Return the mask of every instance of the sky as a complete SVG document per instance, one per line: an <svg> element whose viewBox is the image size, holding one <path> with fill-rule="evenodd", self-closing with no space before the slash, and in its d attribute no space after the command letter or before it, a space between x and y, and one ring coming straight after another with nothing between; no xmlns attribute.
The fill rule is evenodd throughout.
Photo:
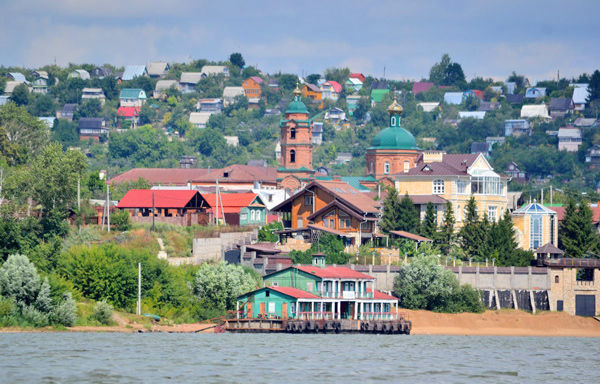
<svg viewBox="0 0 600 384"><path fill-rule="evenodd" d="M123 65L142 64L152 61L186 62L195 59L226 60L231 52L241 52L248 64L270 73L279 71L299 74L322 73L329 67L345 67L378 77L384 76L394 79L419 79L428 77L430 67L445 53L461 65L468 79L477 76L505 79L513 70L533 80L561 77L570 77L600 69L600 0L543 1L422 0L417 1L383 0L360 1L348 0L291 1L273 0L236 1L172 0L0 0L0 65L34 68L48 64L86 63Z"/></svg>

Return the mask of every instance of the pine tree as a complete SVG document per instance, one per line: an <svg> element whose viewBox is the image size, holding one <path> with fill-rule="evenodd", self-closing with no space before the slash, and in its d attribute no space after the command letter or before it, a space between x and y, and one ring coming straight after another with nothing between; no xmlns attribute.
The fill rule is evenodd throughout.
<svg viewBox="0 0 600 384"><path fill-rule="evenodd" d="M592 222L592 212L586 202L580 202L578 207L573 197L567 201L565 209L565 216L559 228L559 236L560 246L565 252L566 257L582 258L591 255L597 257L598 251L598 237L594 230Z"/></svg>
<svg viewBox="0 0 600 384"><path fill-rule="evenodd" d="M485 253L486 247L485 242L489 225L489 221L487 221L487 216L483 216L485 221L483 225L478 216L476 203L473 195L469 200L466 207L465 223L459 232L461 246L466 253L477 260L481 261L485 259Z"/></svg>
<svg viewBox="0 0 600 384"><path fill-rule="evenodd" d="M421 234L426 237L433 239L437 232L437 216L433 203L429 202L426 208L426 213L425 217L421 226Z"/></svg>
<svg viewBox="0 0 600 384"><path fill-rule="evenodd" d="M407 192L400 202L399 209L399 215L400 221L397 230L406 231L412 233L420 233L420 225L419 212L412 201Z"/></svg>
<svg viewBox="0 0 600 384"><path fill-rule="evenodd" d="M380 224L380 228L384 233L388 233L393 230L397 230L400 224L400 201L397 190L394 188L388 188L388 193L383 203L383 215Z"/></svg>
<svg viewBox="0 0 600 384"><path fill-rule="evenodd" d="M454 229L455 219L451 202L447 202L446 211L444 215L443 223L440 230L438 237L441 244L441 249L444 254L448 254L451 247L454 241L455 236Z"/></svg>
<svg viewBox="0 0 600 384"><path fill-rule="evenodd" d="M497 223L493 223L488 235L488 249L494 252L496 259L496 264L500 266L518 265L525 266L529 265L529 259L525 260L518 260L522 255L517 250L518 244L516 240L514 227L513 225L511 216L508 210L506 210L502 218Z"/></svg>

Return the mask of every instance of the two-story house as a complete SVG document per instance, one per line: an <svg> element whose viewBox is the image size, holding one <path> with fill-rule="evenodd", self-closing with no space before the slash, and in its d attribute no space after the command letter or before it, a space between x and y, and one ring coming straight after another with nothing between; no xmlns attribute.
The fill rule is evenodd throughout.
<svg viewBox="0 0 600 384"><path fill-rule="evenodd" d="M263 79L257 76L251 76L242 83L242 87L246 96L249 100L252 99L260 99L262 93L261 86L262 82L263 84Z"/></svg>
<svg viewBox="0 0 600 384"><path fill-rule="evenodd" d="M497 221L503 214L507 206L507 177L496 173L483 154L447 154L441 151L423 151L416 161L415 166L402 172L391 176L394 180L396 189L401 196L408 193L413 201L420 209L422 218L424 218L427 203L433 203L437 213L438 223L442 223L444 212L449 201L452 205L458 229L463 225L466 206L472 195L475 199L480 217L486 213L490 221Z"/></svg>
<svg viewBox="0 0 600 384"><path fill-rule="evenodd" d="M120 98L120 106L125 107L137 107L141 108L145 102L147 98L145 91L143 89L125 88L121 90L119 98Z"/></svg>
<svg viewBox="0 0 600 384"><path fill-rule="evenodd" d="M317 231L335 234L346 239L347 244L360 244L372 239L377 230L377 223L380 217L380 204L372 199L364 192L360 191L341 180L314 180L289 198L273 208L272 212L278 212L282 218L285 229L282 234L286 235L301 234L307 237Z"/></svg>
<svg viewBox="0 0 600 384"><path fill-rule="evenodd" d="M342 87L338 82L334 81L325 81L320 87L323 99L337 100L342 90Z"/></svg>
<svg viewBox="0 0 600 384"><path fill-rule="evenodd" d="M263 276L265 287L256 290L242 295L237 298L237 308L243 318L277 317L284 319L292 318L299 319L391 319L397 311L398 302L396 298L375 289L375 280L372 276L359 272L347 267L325 266L325 254L314 254L312 265L296 265Z"/></svg>
<svg viewBox="0 0 600 384"><path fill-rule="evenodd" d="M88 99L98 99L103 106L105 102L105 95L102 89L103 88L89 88L87 87L82 89L82 101Z"/></svg>
<svg viewBox="0 0 600 384"><path fill-rule="evenodd" d="M32 91L35 93L46 94L48 90L48 86L49 76L47 72L48 71L36 71L32 74L34 74L35 78L31 85L32 85Z"/></svg>
<svg viewBox="0 0 600 384"><path fill-rule="evenodd" d="M568 152L576 152L582 143L582 137L581 130L578 128L570 126L559 128L558 135L558 150L564 150Z"/></svg>
<svg viewBox="0 0 600 384"><path fill-rule="evenodd" d="M505 120L504 132L507 137L513 136L517 137L521 135L531 135L532 131L529 121L525 119L511 119L509 120Z"/></svg>

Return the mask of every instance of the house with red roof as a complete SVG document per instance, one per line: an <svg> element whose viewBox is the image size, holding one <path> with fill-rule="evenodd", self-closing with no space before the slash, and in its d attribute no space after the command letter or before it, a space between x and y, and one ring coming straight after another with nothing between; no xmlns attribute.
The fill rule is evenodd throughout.
<svg viewBox="0 0 600 384"><path fill-rule="evenodd" d="M321 88L322 98L325 99L334 100L334 101L338 99L340 94L342 90L342 87L338 82L334 81L327 81L322 84L320 90Z"/></svg>
<svg viewBox="0 0 600 384"><path fill-rule="evenodd" d="M132 128L136 127L139 121L139 115L141 108L137 107L130 106L128 107L122 106L117 109L117 115L119 122L119 126L123 126L123 122L129 122L129 124Z"/></svg>
<svg viewBox="0 0 600 384"><path fill-rule="evenodd" d="M117 209L124 210L128 212L134 222L151 222L154 215L154 221L167 222L181 225L204 224L208 223L208 213L207 211L210 207L204 197L196 190L162 190L140 189L130 189L117 205Z"/></svg>
<svg viewBox="0 0 600 384"><path fill-rule="evenodd" d="M266 317L302 319L349 319L360 320L383 319L392 319L397 310L398 301L395 297L375 289L375 278L347 267L325 265L326 256L322 254L314 254L312 265L295 265L263 276L265 287L243 294L237 298L237 307L243 318L259 318Z"/></svg>
<svg viewBox="0 0 600 384"><path fill-rule="evenodd" d="M213 219L217 218L219 222L222 222L228 225L245 226L261 226L267 224L266 207L259 194L251 193L234 193L204 194L202 195L209 207L208 211Z"/></svg>
<svg viewBox="0 0 600 384"><path fill-rule="evenodd" d="M349 76L349 78L352 78L357 79L361 81L361 83L364 83L366 79L366 77L361 73L351 73Z"/></svg>

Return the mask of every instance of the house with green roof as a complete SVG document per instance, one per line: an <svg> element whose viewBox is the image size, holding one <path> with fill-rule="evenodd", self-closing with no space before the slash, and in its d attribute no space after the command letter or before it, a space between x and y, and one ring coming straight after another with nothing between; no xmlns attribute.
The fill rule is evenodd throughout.
<svg viewBox="0 0 600 384"><path fill-rule="evenodd" d="M143 89L133 88L125 88L121 90L119 98L121 107L137 107L141 108L144 103L146 102L147 98L145 91Z"/></svg>
<svg viewBox="0 0 600 384"><path fill-rule="evenodd" d="M385 96L389 94L390 90L388 89L373 89L371 92L371 100L372 104L380 103L384 100Z"/></svg>

